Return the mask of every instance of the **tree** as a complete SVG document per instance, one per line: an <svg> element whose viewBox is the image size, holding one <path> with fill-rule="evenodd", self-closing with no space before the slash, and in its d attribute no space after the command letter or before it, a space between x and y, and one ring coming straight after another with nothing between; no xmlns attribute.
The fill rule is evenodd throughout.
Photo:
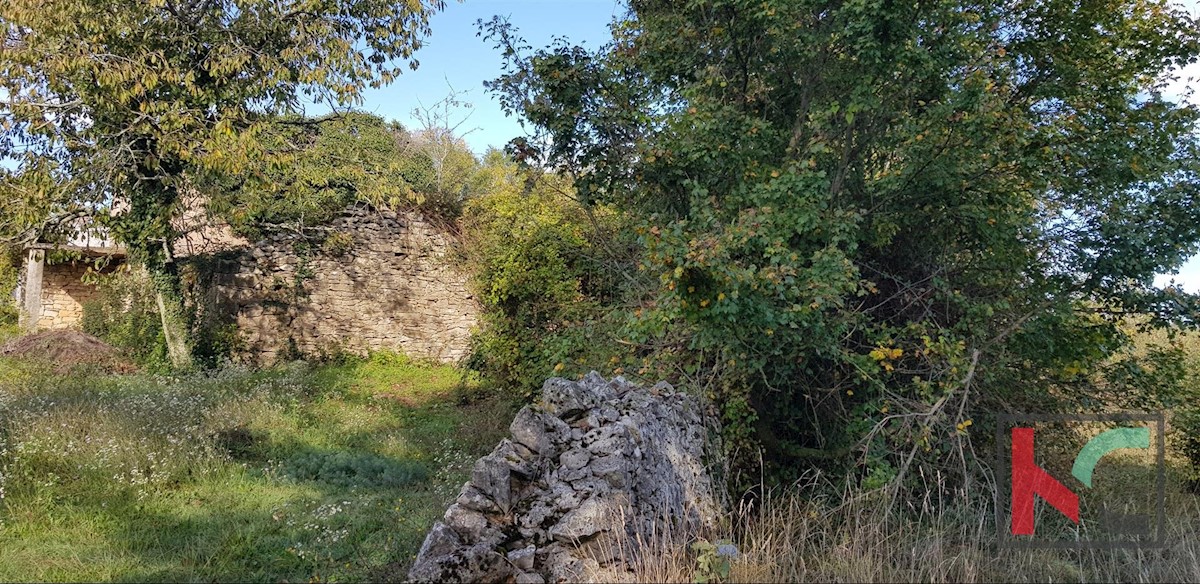
<svg viewBox="0 0 1200 584"><path fill-rule="evenodd" d="M1200 112L1161 95L1166 72L1200 56L1200 25L1167 2L1134 0L898 3L889 1L631 0L629 16L614 25L614 42L593 53L565 43L530 52L502 19L482 26L508 58L506 73L493 84L507 110L526 116L541 139L516 139L509 148L526 162L573 173L579 189L650 217L640 226L646 264L658 278L658 290L640 321L644 351L680 345L693 357L685 372L707 371L734 449L753 467L752 449L761 444L780 473L816 462L860 462L869 483L900 475L914 459L942 466L964 441L971 417L1019 404L1030 408L1067 393L1072 376L1093 367L1123 342L1114 322L1128 312L1149 313L1157 324L1195 325L1197 298L1151 286L1153 274L1175 269L1200 243Z"/></svg>
<svg viewBox="0 0 1200 584"><path fill-rule="evenodd" d="M382 0L155 0L138 4L109 0L13 0L0 7L0 19L5 35L0 52L0 83L4 84L0 113L0 156L15 163L2 177L3 230L11 237L26 240L71 229L73 217L88 216L104 222L153 276L172 362L187 365L189 352L172 251L182 189L210 174L239 175L255 161L273 157L261 135L277 116L300 111L304 98L340 105L357 103L364 88L391 82L401 71L397 63L418 64L412 55L428 32L428 17L444 5L440 0L397 2Z"/></svg>
<svg viewBox="0 0 1200 584"><path fill-rule="evenodd" d="M398 123L388 123L376 115L348 111L314 119L282 118L267 126L258 140L279 155L273 159L250 164L249 171L236 175L218 175L199 187L208 194L208 212L231 225L236 232L256 238L270 231L283 230L304 236L307 230L329 222L351 204L363 203L378 207L419 206L436 192L436 175L434 162L422 143Z"/></svg>
<svg viewBox="0 0 1200 584"><path fill-rule="evenodd" d="M434 189L441 197L462 200L468 188L469 177L473 176L480 165L463 138L479 128L464 128L472 112L459 116L456 111L463 109L471 110L472 106L462 98L466 91L456 91L451 87L447 96L430 106L419 105L410 112L420 125L418 134L422 147L433 163L435 178Z"/></svg>

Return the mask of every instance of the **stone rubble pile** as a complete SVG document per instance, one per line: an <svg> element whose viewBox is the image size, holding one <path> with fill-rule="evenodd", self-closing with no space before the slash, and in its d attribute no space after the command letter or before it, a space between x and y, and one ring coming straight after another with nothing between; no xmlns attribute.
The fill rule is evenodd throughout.
<svg viewBox="0 0 1200 584"><path fill-rule="evenodd" d="M678 543L714 530L727 505L715 438L720 431L695 398L676 392L665 382L646 389L617 377L609 381L593 372L579 382L553 377L544 384L541 402L521 409L510 426L511 436L478 461L457 500L430 531L408 576L413 581L495 582L631 581L640 549L667 536Z"/></svg>

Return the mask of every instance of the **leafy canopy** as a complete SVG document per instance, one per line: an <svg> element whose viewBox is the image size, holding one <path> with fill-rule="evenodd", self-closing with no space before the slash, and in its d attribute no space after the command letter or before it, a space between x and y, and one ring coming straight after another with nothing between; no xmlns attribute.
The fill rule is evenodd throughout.
<svg viewBox="0 0 1200 584"><path fill-rule="evenodd" d="M182 368L191 363L186 319L179 297L177 270L172 260L183 191L214 177L237 176L280 154L264 135L277 116L298 113L304 99L338 105L355 104L366 87L390 82L399 72L398 61L416 66L413 54L428 31L428 17L444 3L436 0L158 0L131 3L113 0L13 0L0 5L0 95L0 158L15 161L15 168L0 175L0 236L28 240L78 231L88 216L105 225L151 273L171 363Z"/></svg>
<svg viewBox="0 0 1200 584"><path fill-rule="evenodd" d="M0 157L15 160L15 170L6 170L0 182L4 233L28 237L69 224L64 220L124 202L124 211L111 218L113 232L152 265L168 260L172 218L178 213L179 190L204 173L240 175L256 161L272 156L272 142L261 137L274 116L299 111L304 100L342 104L357 103L364 88L389 82L400 73L399 64L417 65L412 55L428 32L428 16L444 4L439 0L394 2L385 0L159 0L132 3L110 0L13 0L0 6L0 20L5 36L0 49Z"/></svg>
<svg viewBox="0 0 1200 584"><path fill-rule="evenodd" d="M581 192L642 215L642 265L658 284L634 332L642 356L685 355L680 374L711 391L722 407L731 446L744 466L757 468L756 443L784 474L814 460L844 460L849 451L867 459L868 482L894 477L921 451L937 466L964 442L970 418L998 409L1047 406L1073 376L1091 369L1124 342L1114 322L1127 311L1151 314L1154 324L1196 324L1196 297L1152 287L1154 274L1174 270L1200 243L1200 112L1161 95L1169 70L1198 60L1200 23L1169 2L1138 0L927 2L784 0L630 0L628 16L614 24L614 43L592 53L564 42L531 52L503 19L482 26L507 57L507 72L492 84L508 111L523 114L535 131L509 147L523 162L570 174Z"/></svg>
<svg viewBox="0 0 1200 584"><path fill-rule="evenodd" d="M435 166L424 141L396 123L389 123L374 115L351 111L315 119L281 118L267 127L259 139L279 155L252 165L247 172L236 175L218 175L200 187L209 194L208 211L225 220L238 232L254 236L276 228L302 234L306 228L325 224L352 203L367 203L380 208L424 204L439 198ZM472 170L475 163L473 155L463 147L460 151L467 159Z"/></svg>

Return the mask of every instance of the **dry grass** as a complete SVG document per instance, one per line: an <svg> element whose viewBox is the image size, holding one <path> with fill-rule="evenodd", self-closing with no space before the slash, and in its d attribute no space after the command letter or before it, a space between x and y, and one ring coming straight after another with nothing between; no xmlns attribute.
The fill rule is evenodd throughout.
<svg viewBox="0 0 1200 584"><path fill-rule="evenodd" d="M736 544L740 554L730 564L729 582L1200 582L1200 499L1174 488L1167 497L1167 546L1161 549L1065 550L999 548L990 504L972 505L929 497L922 501L897 500L883 490L866 493L846 493L838 497L813 496L831 490L817 478L771 492L755 505L743 505L731 515L732 528L727 535ZM695 582L702 576L696 554L689 552L690 542L661 538L644 550L635 580L645 582Z"/></svg>

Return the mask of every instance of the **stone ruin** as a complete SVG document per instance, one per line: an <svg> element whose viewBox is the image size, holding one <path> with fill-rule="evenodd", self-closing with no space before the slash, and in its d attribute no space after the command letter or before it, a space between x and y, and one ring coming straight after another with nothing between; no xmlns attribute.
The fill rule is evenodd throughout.
<svg viewBox="0 0 1200 584"><path fill-rule="evenodd" d="M479 459L456 501L430 531L408 575L412 581L502 582L633 581L640 552L655 553L656 541L681 547L696 536L714 533L728 505L716 437L720 429L695 398L676 391L664 381L646 390L617 377L609 381L593 372L578 382L555 377L545 382L540 403L521 409L510 426L512 438L501 441L491 454Z"/></svg>
<svg viewBox="0 0 1200 584"><path fill-rule="evenodd" d="M468 353L471 329L477 324L480 309L470 290L468 274L452 262L454 237L450 230L416 212L375 210L351 206L326 226L330 233L343 235L351 242L343 251L315 248L307 255L297 252L295 237L279 233L245 248L214 257L203 288L210 290L216 313L229 316L239 332L238 360L270 365L294 350L306 355L342 350L360 355L371 350L397 350L412 356L452 363Z"/></svg>

